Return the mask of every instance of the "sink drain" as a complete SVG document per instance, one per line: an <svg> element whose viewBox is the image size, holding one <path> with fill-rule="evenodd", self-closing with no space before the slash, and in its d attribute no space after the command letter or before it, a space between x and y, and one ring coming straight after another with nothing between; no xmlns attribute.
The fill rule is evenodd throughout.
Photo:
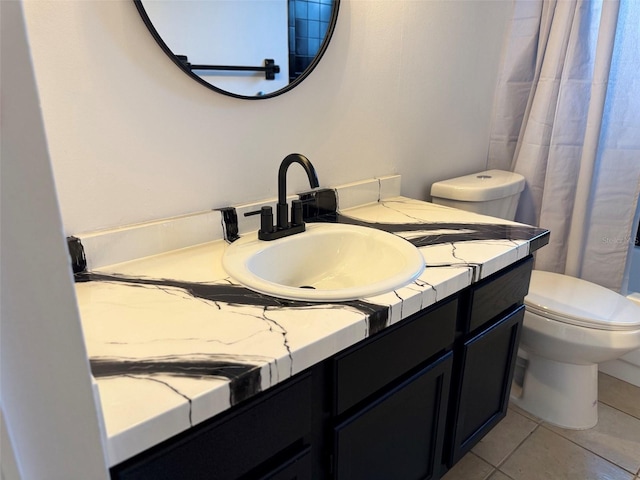
<svg viewBox="0 0 640 480"><path fill-rule="evenodd" d="M299 288L308 289L315 289L315 287L307 285L302 285L304 286L300 286Z"/></svg>

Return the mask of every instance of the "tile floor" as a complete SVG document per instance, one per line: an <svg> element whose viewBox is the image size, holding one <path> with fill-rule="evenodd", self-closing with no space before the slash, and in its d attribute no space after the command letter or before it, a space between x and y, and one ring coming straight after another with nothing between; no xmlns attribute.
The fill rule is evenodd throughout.
<svg viewBox="0 0 640 480"><path fill-rule="evenodd" d="M599 373L599 421L596 427L583 431L565 430L546 423L515 407L510 407L507 416L450 471L444 476L444 480L640 480L640 388L604 374Z"/></svg>

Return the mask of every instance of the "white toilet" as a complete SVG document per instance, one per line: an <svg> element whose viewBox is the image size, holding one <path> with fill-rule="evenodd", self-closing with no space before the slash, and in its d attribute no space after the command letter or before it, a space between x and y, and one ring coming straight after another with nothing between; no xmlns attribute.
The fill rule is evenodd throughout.
<svg viewBox="0 0 640 480"><path fill-rule="evenodd" d="M512 395L511 401L528 412L552 424L571 429L586 429L597 425L597 401L598 363L615 359L640 347L640 307L621 295L593 283L565 275L533 270L529 292L525 300L525 314L519 354L520 364L526 365L521 393L517 396ZM431 190L434 203L510 220L514 218L518 200L525 182L521 175L496 169L434 183Z"/></svg>

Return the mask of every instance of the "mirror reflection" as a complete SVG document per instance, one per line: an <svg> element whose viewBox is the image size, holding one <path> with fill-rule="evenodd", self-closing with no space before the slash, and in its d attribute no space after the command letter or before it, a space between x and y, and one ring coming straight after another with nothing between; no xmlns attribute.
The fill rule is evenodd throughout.
<svg viewBox="0 0 640 480"><path fill-rule="evenodd" d="M339 0L133 0L145 23L160 45L180 68L200 83L222 93L241 98L269 98L288 91L303 80L317 64L327 46L336 22Z"/></svg>

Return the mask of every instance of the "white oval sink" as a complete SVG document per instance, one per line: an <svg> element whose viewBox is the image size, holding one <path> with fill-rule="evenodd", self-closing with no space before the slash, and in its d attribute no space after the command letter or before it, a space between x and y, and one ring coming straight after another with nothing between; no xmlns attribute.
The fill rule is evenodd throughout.
<svg viewBox="0 0 640 480"><path fill-rule="evenodd" d="M366 227L343 224L315 223L306 225L306 231L273 241L260 241L255 233L240 238L227 247L222 259L223 267L229 275L241 284L258 292L286 299L309 301L342 301L353 300L389 292L415 280L424 271L424 259L416 247L402 238L386 232Z"/></svg>

